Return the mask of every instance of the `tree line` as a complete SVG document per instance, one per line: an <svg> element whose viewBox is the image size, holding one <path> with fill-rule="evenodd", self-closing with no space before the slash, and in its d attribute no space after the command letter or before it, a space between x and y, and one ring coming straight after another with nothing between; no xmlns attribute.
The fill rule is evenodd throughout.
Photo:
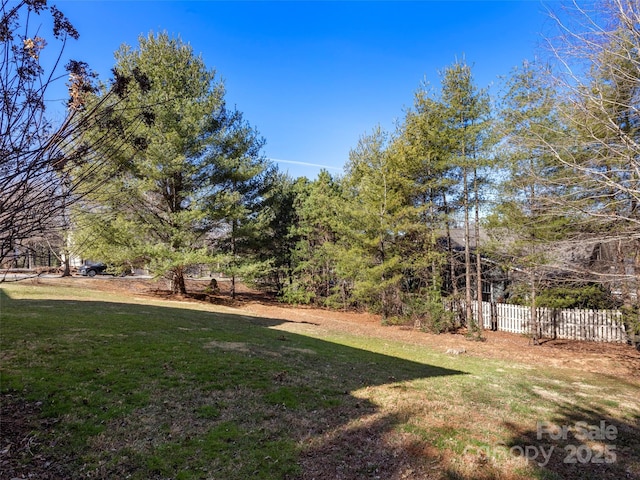
<svg viewBox="0 0 640 480"><path fill-rule="evenodd" d="M559 35L548 40L553 55L516 67L495 96L475 83L472 66L461 59L441 70L438 85L420 84L401 122L390 133L377 126L361 137L350 153L342 176L322 171L314 180L285 176L261 153L265 141L238 110L226 106L224 83L181 38L153 32L139 38L138 46L123 45L117 52L111 80L102 82L81 61L67 64L69 95L66 120L56 127L46 120L42 87L55 79L40 67L39 57L47 42L29 31L29 17L49 12L55 20L53 36L63 42L78 35L62 14L42 1L25 0L12 6L2 3L2 129L1 260L19 245L57 234L63 261L73 252L86 258L105 259L122 268L144 265L156 275L168 278L175 293L186 293L185 278L196 265L230 276L233 296L237 278L270 289L284 301L378 312L386 322L409 321L439 332L464 325L480 336L483 319L473 320L472 302L482 296L489 270L515 273L516 280L503 295L530 305L535 323L535 306L560 299L600 296L622 306L637 319L640 262L639 189L640 9L634 1L608 0L598 3L597 16L573 3L575 17L556 16ZM444 308L445 299L459 304L456 316ZM576 259L580 251L588 251L588 261Z"/></svg>

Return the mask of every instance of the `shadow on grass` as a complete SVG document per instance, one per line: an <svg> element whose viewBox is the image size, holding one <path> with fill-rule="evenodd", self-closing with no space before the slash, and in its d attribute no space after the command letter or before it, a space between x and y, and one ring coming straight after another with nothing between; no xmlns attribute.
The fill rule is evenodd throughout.
<svg viewBox="0 0 640 480"><path fill-rule="evenodd" d="M508 446L514 454L521 455L533 466L538 478L551 479L601 480L640 479L640 416L636 415L626 420L612 417L602 409L585 406L579 407L571 403L560 403L552 418L541 418L530 428L524 431L512 425L513 437ZM606 395L603 391L595 394Z"/></svg>
<svg viewBox="0 0 640 480"><path fill-rule="evenodd" d="M613 417L602 408L588 406L590 399L586 398L583 406L578 406L574 403L563 401L558 402L552 415L546 418L540 418L527 428L513 423L503 423L512 432L510 440L504 444L481 448L471 448L470 453L478 465L477 474L462 477L451 471L450 479L483 480L495 477L486 473L491 471L485 460L496 455L504 455L516 458L529 468L527 477L550 480L610 480L633 479L640 480L640 415L634 413L627 419ZM544 399L534 392L529 392L531 396ZM593 395L606 395L606 393L594 391ZM628 399L637 403L637 399Z"/></svg>
<svg viewBox="0 0 640 480"><path fill-rule="evenodd" d="M9 479L27 474L44 478L112 478L344 478L419 478L416 473L430 458L409 455L401 446L390 443L389 434L400 421L395 415L382 415L376 405L351 394L359 389L410 380L464 374L464 372L411 361L275 329L288 321L160 306L89 301L51 300L12 300L0 288L2 372L2 440L0 461Z"/></svg>

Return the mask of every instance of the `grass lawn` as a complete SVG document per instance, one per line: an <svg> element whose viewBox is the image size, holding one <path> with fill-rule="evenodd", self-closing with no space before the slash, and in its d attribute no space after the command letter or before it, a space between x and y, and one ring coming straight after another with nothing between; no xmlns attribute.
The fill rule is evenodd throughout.
<svg viewBox="0 0 640 480"><path fill-rule="evenodd" d="M411 479L576 478L609 479L640 478L640 382L629 378L464 355L449 355L431 348L283 320L253 317L240 310L202 303L166 301L62 286L21 283L0 286L0 359L2 415L0 454L0 478L36 478L161 479Z"/></svg>

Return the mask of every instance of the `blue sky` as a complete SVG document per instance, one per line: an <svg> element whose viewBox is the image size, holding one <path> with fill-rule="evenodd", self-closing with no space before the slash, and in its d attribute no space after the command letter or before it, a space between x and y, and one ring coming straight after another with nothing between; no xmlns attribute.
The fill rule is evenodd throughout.
<svg viewBox="0 0 640 480"><path fill-rule="evenodd" d="M139 34L164 31L189 43L210 69L215 69L226 84L228 104L235 105L267 141L264 152L268 158L287 161L278 162L280 169L294 175L315 178L321 167L299 165L303 163L325 166L331 173L340 173L351 149L356 146L359 138L379 124L391 131L413 102L413 94L424 79L436 87L439 83L438 72L460 58L472 65L477 85L496 91L499 79L524 60L533 58L541 41L540 32L547 30L550 22L545 5L538 1L354 1L169 1L51 1L61 9L80 32L80 39L67 45L66 56L87 62L106 80L114 63L113 54L123 42L136 47Z"/></svg>

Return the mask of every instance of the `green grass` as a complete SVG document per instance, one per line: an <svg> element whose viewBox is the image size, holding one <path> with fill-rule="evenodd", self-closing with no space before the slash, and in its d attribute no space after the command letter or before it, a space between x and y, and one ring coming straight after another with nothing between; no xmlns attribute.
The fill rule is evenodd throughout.
<svg viewBox="0 0 640 480"><path fill-rule="evenodd" d="M28 284L9 284L0 288L0 374L3 412L11 410L18 402L27 402L37 409L37 419L23 435L30 438L30 454L19 457L25 473L42 457L62 467L66 478L282 479L287 478L357 478L402 476L422 479L420 472L429 472L430 478L620 478L624 475L640 478L640 389L637 383L617 377L486 359L468 355L452 356L421 346L274 319L252 317L238 311L203 304L145 300L80 289ZM603 421L617 428L615 464L564 464L565 446L575 439L557 441L536 438L539 421L572 426L580 420L594 426ZM556 449L552 461L544 467L513 456L509 449L527 445L551 445Z"/></svg>

